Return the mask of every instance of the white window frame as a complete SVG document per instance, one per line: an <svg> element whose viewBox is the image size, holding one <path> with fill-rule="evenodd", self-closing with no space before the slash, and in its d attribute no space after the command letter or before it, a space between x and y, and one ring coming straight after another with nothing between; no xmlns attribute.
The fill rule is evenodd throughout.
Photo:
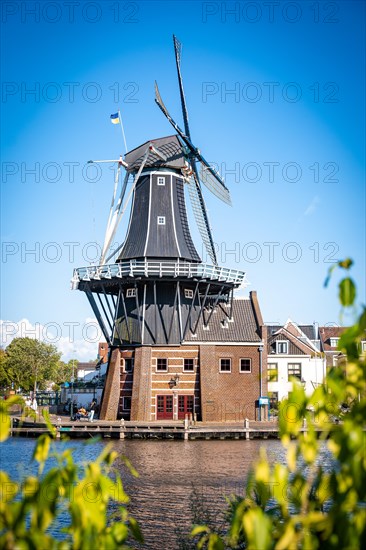
<svg viewBox="0 0 366 550"><path fill-rule="evenodd" d="M361 343L361 349L362 353L365 353L366 351L366 340L362 340Z"/></svg>
<svg viewBox="0 0 366 550"><path fill-rule="evenodd" d="M278 382L278 363L276 362L268 362L267 365L267 377L268 383L271 382ZM276 372L276 379L271 379L271 373L273 373ZM271 366L275 366L275 368L268 368Z"/></svg>
<svg viewBox="0 0 366 550"><path fill-rule="evenodd" d="M165 216L158 216L157 219L157 224L160 225L164 225L166 224L166 220Z"/></svg>
<svg viewBox="0 0 366 550"><path fill-rule="evenodd" d="M165 177L163 176L158 176L157 179L157 185L160 186L165 186Z"/></svg>
<svg viewBox="0 0 366 550"><path fill-rule="evenodd" d="M288 380L289 382L291 377L292 377L302 380L302 363L294 362L292 362L287 364L287 370ZM299 367L299 375L292 373L290 374L289 372L290 366L291 364L291 369L294 370L294 366Z"/></svg>
<svg viewBox="0 0 366 550"><path fill-rule="evenodd" d="M124 358L123 368L125 373L129 373L133 371L134 363L134 361L132 357L130 358ZM126 369L126 360L131 361L131 369L129 370Z"/></svg>
<svg viewBox="0 0 366 550"><path fill-rule="evenodd" d="M126 298L131 298L136 297L136 288L128 288L126 291Z"/></svg>
<svg viewBox="0 0 366 550"><path fill-rule="evenodd" d="M227 357L224 357L219 359L219 372L224 374L227 373L231 373L232 369L232 359ZM221 362L224 360L229 361L230 363L230 370L222 370L221 366Z"/></svg>
<svg viewBox="0 0 366 550"><path fill-rule="evenodd" d="M246 358L244 357L239 359L239 373L246 374L250 374L252 371L252 362L251 358ZM250 366L249 370L242 370L242 363L241 365L242 360L250 361L249 362L249 366Z"/></svg>
<svg viewBox="0 0 366 550"><path fill-rule="evenodd" d="M289 344L288 340L277 340L276 343L276 354L288 354ZM285 345L285 351L280 351L280 345Z"/></svg>
<svg viewBox="0 0 366 550"><path fill-rule="evenodd" d="M194 298L193 297L193 290L191 289L184 289L184 294L185 298L190 299Z"/></svg>
<svg viewBox="0 0 366 550"><path fill-rule="evenodd" d="M338 345L339 339L341 338L337 337L331 337L330 340L330 346L333 347L337 347Z"/></svg>
<svg viewBox="0 0 366 550"><path fill-rule="evenodd" d="M186 372L193 373L195 369L195 362L194 358L184 358L183 363L183 372ZM191 369L186 369L185 362L187 360L192 360L193 362L193 368Z"/></svg>
<svg viewBox="0 0 366 550"><path fill-rule="evenodd" d="M156 360L156 372L159 373L164 372L168 372L168 368L169 364L168 358L160 357L159 356ZM166 365L164 369L158 369L158 360L164 360L166 361Z"/></svg>

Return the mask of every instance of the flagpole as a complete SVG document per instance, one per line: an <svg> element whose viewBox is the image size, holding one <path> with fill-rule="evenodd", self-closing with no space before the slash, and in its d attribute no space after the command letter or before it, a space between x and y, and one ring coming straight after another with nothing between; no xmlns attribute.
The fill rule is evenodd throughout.
<svg viewBox="0 0 366 550"><path fill-rule="evenodd" d="M120 124L123 138L125 147L126 154L127 152L127 145L124 130L122 119L120 111L120 109L118 109L118 112Z"/></svg>

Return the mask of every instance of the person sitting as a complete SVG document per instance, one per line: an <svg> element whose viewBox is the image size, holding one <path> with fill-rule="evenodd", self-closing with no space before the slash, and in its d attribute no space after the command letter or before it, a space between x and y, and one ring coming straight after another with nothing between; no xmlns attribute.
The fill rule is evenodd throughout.
<svg viewBox="0 0 366 550"><path fill-rule="evenodd" d="M87 419L88 417L87 410L86 412L85 408L82 407L78 409L76 415L75 413L75 418L76 420Z"/></svg>

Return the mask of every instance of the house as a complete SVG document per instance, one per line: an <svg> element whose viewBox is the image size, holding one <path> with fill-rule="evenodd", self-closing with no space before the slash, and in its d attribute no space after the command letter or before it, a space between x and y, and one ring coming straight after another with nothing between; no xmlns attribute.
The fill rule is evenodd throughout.
<svg viewBox="0 0 366 550"><path fill-rule="evenodd" d="M268 356L267 363L268 389L272 407L276 407L277 402L287 398L292 389L292 378L294 377L301 381L307 394L311 394L315 387L322 383L325 376L325 360L321 352L318 330L316 325L299 325L289 319L283 326L277 325L267 325L267 348Z"/></svg>
<svg viewBox="0 0 366 550"><path fill-rule="evenodd" d="M338 366L345 363L347 357L338 349L339 345L339 341L342 335L348 327L332 326L319 327L319 331L321 350L325 355L326 361L326 367L328 371L332 367ZM366 331L365 336L360 343L360 354L366 354Z"/></svg>
<svg viewBox="0 0 366 550"><path fill-rule="evenodd" d="M184 419L187 414L198 420L218 422L241 421L245 418L259 419L258 402L260 395L267 395L267 379L264 368L266 361L265 332L256 293L252 291L248 298L235 298L230 302L223 301L206 308L198 322L194 333L189 332L185 340L179 345L135 346L119 346L112 350L105 389L103 405L106 418L115 417L140 421Z"/></svg>
<svg viewBox="0 0 366 550"><path fill-rule="evenodd" d="M344 354L338 350L338 343L341 336L346 329L346 327L334 326L325 326L323 327L319 327L319 332L321 347L321 351L325 354L327 371L332 367L342 363L345 359Z"/></svg>
<svg viewBox="0 0 366 550"><path fill-rule="evenodd" d="M78 362L77 365L77 371L76 380L80 380L84 379L87 375L95 371L97 365L97 361L90 361L88 362Z"/></svg>

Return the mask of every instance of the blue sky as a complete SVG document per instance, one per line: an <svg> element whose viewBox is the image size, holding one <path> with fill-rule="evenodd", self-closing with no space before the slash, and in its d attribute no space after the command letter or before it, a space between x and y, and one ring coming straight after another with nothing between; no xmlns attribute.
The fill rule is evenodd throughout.
<svg viewBox="0 0 366 550"><path fill-rule="evenodd" d="M161 94L174 119L182 125L172 39L173 32L183 44L182 69L193 140L209 161L217 164L230 189L234 206L230 208L205 191L205 195L220 265L245 270L250 284L241 294L257 290L265 322L284 322L289 317L298 322L339 323L339 307L336 297L337 275L327 290L322 286L328 269L334 261L349 256L355 260L353 275L359 286L359 303L365 303L365 6L364 2L108 2L2 2L2 101L1 105L2 161L2 260L1 312L3 345L16 334L34 331L58 345L65 358L75 355L81 360L95 357L97 335L90 326L94 319L85 295L69 288L73 268L94 263L104 236L113 184L113 173L105 164L100 173L85 165L90 158L115 158L124 151L120 128L111 124L108 116L121 108L129 150L151 138L172 134L172 129L154 102L154 79L158 81ZM203 250L195 227L191 229L199 251ZM124 238L124 223L115 239L120 243Z"/></svg>

